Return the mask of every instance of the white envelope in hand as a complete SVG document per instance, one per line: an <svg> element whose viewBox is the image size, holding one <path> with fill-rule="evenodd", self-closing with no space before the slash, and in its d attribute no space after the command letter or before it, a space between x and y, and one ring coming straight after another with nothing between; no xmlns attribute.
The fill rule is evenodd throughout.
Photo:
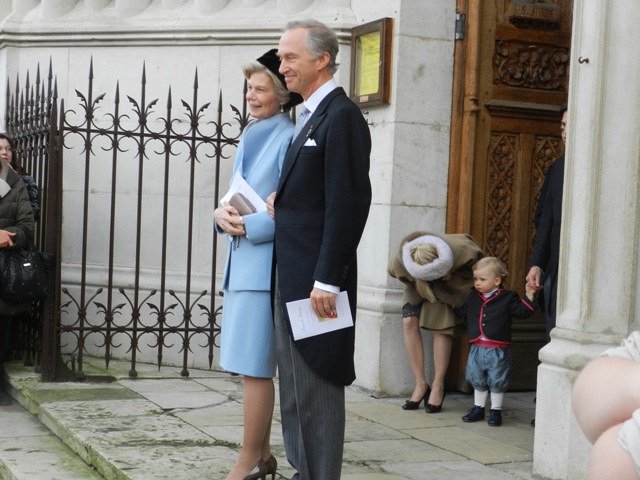
<svg viewBox="0 0 640 480"><path fill-rule="evenodd" d="M266 204L264 201L242 177L238 170L232 178L229 191L220 199L220 205L223 206L227 203L231 203L231 198L234 194L239 193L243 195L249 203L254 207L256 212L266 211Z"/></svg>
<svg viewBox="0 0 640 480"><path fill-rule="evenodd" d="M304 144L303 146L318 146L313 138L309 138Z"/></svg>
<svg viewBox="0 0 640 480"><path fill-rule="evenodd" d="M311 305L309 298L291 302L287 302L286 305L294 340L298 340L354 326L349 303L347 291L341 291L336 298L336 316L333 318L325 318L317 317Z"/></svg>

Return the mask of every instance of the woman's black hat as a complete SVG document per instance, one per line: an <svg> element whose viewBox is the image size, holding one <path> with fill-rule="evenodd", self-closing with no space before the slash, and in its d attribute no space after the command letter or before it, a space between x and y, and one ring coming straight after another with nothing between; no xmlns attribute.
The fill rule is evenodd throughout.
<svg viewBox="0 0 640 480"><path fill-rule="evenodd" d="M270 71L279 79L283 86L287 89L285 78L279 71L281 62L277 54L277 49L271 49L256 60ZM290 92L290 101L284 106L290 108L299 104L302 103L303 99L298 93Z"/></svg>

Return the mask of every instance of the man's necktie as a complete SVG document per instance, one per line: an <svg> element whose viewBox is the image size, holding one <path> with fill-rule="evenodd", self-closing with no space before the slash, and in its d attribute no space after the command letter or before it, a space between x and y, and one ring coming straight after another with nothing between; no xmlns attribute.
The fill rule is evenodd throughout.
<svg viewBox="0 0 640 480"><path fill-rule="evenodd" d="M302 129L304 125L308 119L310 112L305 106L302 106L301 110L297 118L294 131L294 135L293 138L295 139L298 135Z"/></svg>

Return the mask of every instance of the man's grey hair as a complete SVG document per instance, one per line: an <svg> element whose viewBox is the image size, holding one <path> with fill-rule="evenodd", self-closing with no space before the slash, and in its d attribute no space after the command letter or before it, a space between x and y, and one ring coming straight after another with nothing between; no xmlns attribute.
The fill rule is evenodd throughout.
<svg viewBox="0 0 640 480"><path fill-rule="evenodd" d="M292 21L286 24L285 30L289 30L299 28L303 28L308 30L307 44L306 46L315 59L326 52L330 56L327 68L330 73L334 74L339 66L336 60L339 49L338 39L333 30L317 20L309 19L306 20Z"/></svg>

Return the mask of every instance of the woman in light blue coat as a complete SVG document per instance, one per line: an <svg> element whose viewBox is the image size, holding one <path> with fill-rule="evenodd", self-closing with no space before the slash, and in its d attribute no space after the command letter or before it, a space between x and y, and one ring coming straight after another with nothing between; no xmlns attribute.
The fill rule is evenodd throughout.
<svg viewBox="0 0 640 480"><path fill-rule="evenodd" d="M274 222L265 210L243 215L233 206L227 204L214 211L217 231L228 235L228 252L222 287L224 294L220 362L225 370L244 376L244 432L242 449L236 464L226 478L230 480L242 479L246 480L259 479L269 474L275 476L277 462L271 454L270 443L271 422L274 405L274 391L273 380L276 370L275 343L270 294L273 253ZM283 77L278 71L280 62L274 48L255 61L242 67L248 83L247 100L254 121L245 128L239 145L233 170L233 175L240 175L264 201L276 190L283 159L291 140L294 128L287 111L302 100L299 96L288 91Z"/></svg>

